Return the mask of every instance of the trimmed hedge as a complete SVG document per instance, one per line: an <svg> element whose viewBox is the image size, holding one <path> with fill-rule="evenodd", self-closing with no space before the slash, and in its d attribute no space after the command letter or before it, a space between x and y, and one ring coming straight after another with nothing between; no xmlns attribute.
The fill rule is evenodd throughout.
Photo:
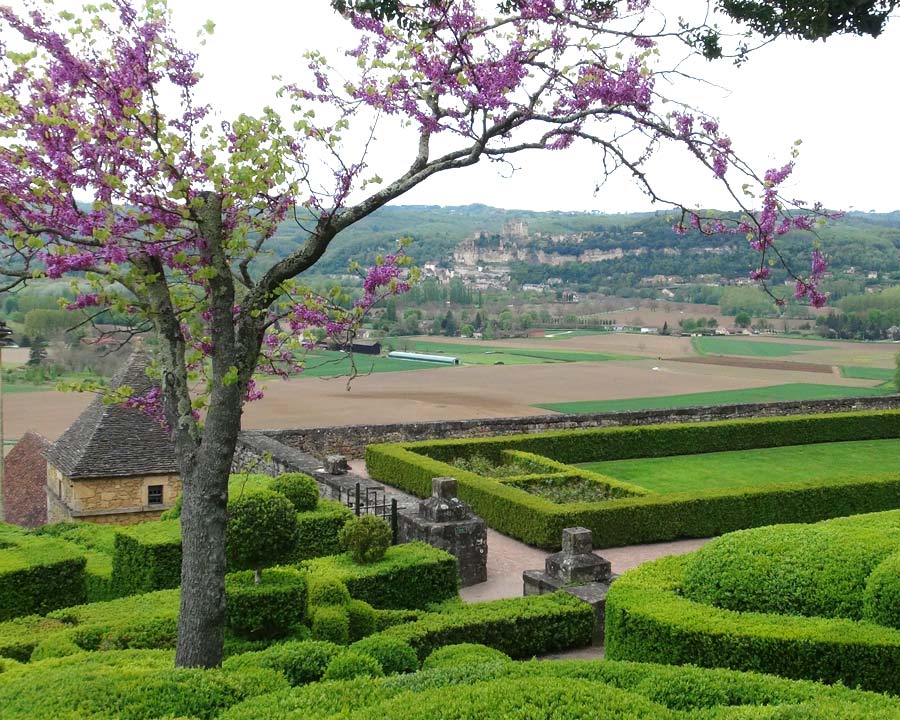
<svg viewBox="0 0 900 720"><path fill-rule="evenodd" d="M70 605L82 603L86 600L85 556L69 543L49 537L30 535L9 525L0 524L0 621L37 613L44 613Z"/></svg>
<svg viewBox="0 0 900 720"><path fill-rule="evenodd" d="M428 613L417 621L392 627L384 631L380 635L400 639L412 646L420 659L426 658L439 647L464 643L475 643L495 648L514 658L525 658L591 644L594 622L593 610L589 605L563 591L551 594L472 604L447 613Z"/></svg>
<svg viewBox="0 0 900 720"><path fill-rule="evenodd" d="M418 668L418 658L411 646L401 640L384 635L379 635L365 638L351 644L350 649L375 658L381 666L385 674L395 674L415 672Z"/></svg>
<svg viewBox="0 0 900 720"><path fill-rule="evenodd" d="M315 586L317 577L339 580L345 584L353 598L366 601L374 607L389 609L417 609L456 596L458 588L458 570L456 558L444 551L419 542L396 545L388 549L382 561L359 566L348 554L329 556L306 561L300 567L310 574L310 586Z"/></svg>
<svg viewBox="0 0 900 720"><path fill-rule="evenodd" d="M606 600L606 658L696 665L760 671L795 678L808 678L900 694L900 631L864 621L725 610L690 600L682 595L685 570L691 562L690 556L664 558L644 565L623 575L612 586Z"/></svg>
<svg viewBox="0 0 900 720"><path fill-rule="evenodd" d="M223 670L241 672L249 668L265 668L274 670L282 674L292 686L302 685L320 680L329 662L343 650L339 645L325 641L308 640L299 642L287 642L273 645L261 651L244 653L230 657L223 664Z"/></svg>
<svg viewBox="0 0 900 720"><path fill-rule="evenodd" d="M177 590L166 590L104 602L94 603L57 610L43 617L35 615L14 619L0 624L0 655L27 662L36 646L43 641L58 638L69 639L83 650L97 650L104 646L131 647L133 642L143 647L150 643L166 643L166 647L173 647L174 635L179 606L179 594Z"/></svg>
<svg viewBox="0 0 900 720"><path fill-rule="evenodd" d="M683 594L690 600L726 609L747 612L784 613L823 617L836 617L857 620L863 618L863 597L869 575L885 557L900 550L900 512L896 512L836 519L814 525L782 525L735 532L716 539L689 556L683 578Z"/></svg>
<svg viewBox="0 0 900 720"><path fill-rule="evenodd" d="M347 522L354 517L353 511L339 502L321 498L314 509L297 514L299 537L296 550L292 557L292 562L299 562L313 558L336 554L341 552L338 534Z"/></svg>
<svg viewBox="0 0 900 720"><path fill-rule="evenodd" d="M304 618L306 605L306 584L304 576L298 571L290 568L269 568L264 572L260 583L256 585L253 570L227 574L225 580L226 602L226 627L238 636L253 639L267 639L283 636L290 632L292 626L301 624Z"/></svg>
<svg viewBox="0 0 900 720"><path fill-rule="evenodd" d="M459 494L491 527L535 546L558 550L564 527L582 526L592 530L596 546L607 547L688 537L708 537L739 529L783 522L812 522L831 517L876 511L900 506L900 475L896 471L825 482L816 481L759 487L625 497L595 502L557 504L514 486L541 476L524 476L500 482L448 465L453 458L483 455L498 463L511 451L542 456L549 462L572 463L642 457L651 457L838 441L900 437L900 410L665 425L618 427L460 440L371 445L366 450L366 465L371 476L423 497L430 494L432 477L449 475L458 479ZM577 468L563 466L571 474L613 489L617 481Z"/></svg>
<svg viewBox="0 0 900 720"><path fill-rule="evenodd" d="M112 569L112 586L119 596L131 595L179 587L181 579L181 531L179 519L141 523L121 528L115 533Z"/></svg>
<svg viewBox="0 0 900 720"><path fill-rule="evenodd" d="M123 720L149 720L153 718L193 718L197 720L212 720L229 707L251 697L289 688L287 681L277 672L259 667L242 668L240 672L198 669L175 669L171 652L147 651L118 652L81 654L69 657L51 659L13 669L3 674L3 681L0 685L0 706L4 720L78 720L116 718Z"/></svg>
<svg viewBox="0 0 900 720"><path fill-rule="evenodd" d="M428 720L439 717L445 720L519 718L550 718L569 720L617 720L699 718L718 720L727 718L840 720L896 718L900 713L900 700L854 690L742 672L604 661L535 661L519 663L503 662L459 666L383 678L321 683L253 698L224 712L221 720L326 720L335 719Z"/></svg>
<svg viewBox="0 0 900 720"><path fill-rule="evenodd" d="M863 596L863 617L879 624L900 630L900 553L896 553L882 561L869 576Z"/></svg>
<svg viewBox="0 0 900 720"><path fill-rule="evenodd" d="M430 670L444 668L452 668L464 665L510 661L509 656L494 648L472 643L462 643L454 645L449 645L439 648L431 653L422 664L422 670Z"/></svg>
<svg viewBox="0 0 900 720"><path fill-rule="evenodd" d="M346 650L331 660L323 676L323 680L347 680L358 677L366 677L370 678L379 677L385 675L379 661L370 655L352 650Z"/></svg>
<svg viewBox="0 0 900 720"><path fill-rule="evenodd" d="M284 473L272 479L269 485L270 489L285 495L294 506L297 512L304 512L316 509L319 498L319 490L318 485L314 478L303 473L296 472L294 473Z"/></svg>

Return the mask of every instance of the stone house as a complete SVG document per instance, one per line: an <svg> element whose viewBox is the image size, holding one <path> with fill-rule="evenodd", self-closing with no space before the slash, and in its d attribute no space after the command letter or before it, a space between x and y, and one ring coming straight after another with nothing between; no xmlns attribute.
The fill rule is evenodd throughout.
<svg viewBox="0 0 900 720"><path fill-rule="evenodd" d="M98 396L46 452L47 463L46 484L47 523L75 520L102 523L127 524L156 519L173 504L181 491L181 480L175 458L174 449L167 431L143 411L116 404L106 405ZM111 387L130 386L135 395L143 395L154 387L154 382L146 374L149 358L141 349L133 353L111 381Z"/></svg>

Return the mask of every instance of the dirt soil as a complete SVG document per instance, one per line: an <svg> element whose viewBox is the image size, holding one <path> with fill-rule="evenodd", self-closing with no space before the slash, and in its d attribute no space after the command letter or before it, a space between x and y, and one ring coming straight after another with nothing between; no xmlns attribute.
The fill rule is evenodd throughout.
<svg viewBox="0 0 900 720"><path fill-rule="evenodd" d="M692 358L671 358L670 360L676 362L696 363L700 364L775 370L793 371L840 375L839 369L830 365L773 360L766 360L743 357L709 356Z"/></svg>

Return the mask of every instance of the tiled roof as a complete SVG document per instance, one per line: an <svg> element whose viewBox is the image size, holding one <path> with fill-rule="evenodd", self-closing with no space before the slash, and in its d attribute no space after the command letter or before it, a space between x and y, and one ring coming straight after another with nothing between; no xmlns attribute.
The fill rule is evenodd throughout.
<svg viewBox="0 0 900 720"><path fill-rule="evenodd" d="M46 523L47 517L47 500L46 493L47 465L44 455L49 442L41 436L30 431L25 433L8 454L5 460L2 492L5 522L29 528L37 527Z"/></svg>
<svg viewBox="0 0 900 720"><path fill-rule="evenodd" d="M178 472L173 446L167 431L144 412L117 404L107 405L98 397L88 407L48 450L46 459L66 476L73 479L101 477L117 477L150 474L174 474ZM141 350L136 350L112 379L110 387L131 386L135 395L143 395L156 384L145 374L150 358Z"/></svg>

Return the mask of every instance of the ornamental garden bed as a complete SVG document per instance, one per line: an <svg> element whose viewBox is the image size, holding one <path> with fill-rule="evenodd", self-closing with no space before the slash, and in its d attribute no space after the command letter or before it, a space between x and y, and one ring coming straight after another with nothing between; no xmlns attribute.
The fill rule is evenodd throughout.
<svg viewBox="0 0 900 720"><path fill-rule="evenodd" d="M486 438L369 445L365 456L371 477L423 497L429 495L432 477L452 476L458 479L459 495L495 529L536 546L556 550L564 527L582 526L592 530L596 547L608 547L688 537L709 537L738 529L783 522L813 522L831 517L900 507L900 473L890 458L900 458L900 410L700 423L591 429ZM751 474L740 476L739 469L748 462L756 463ZM697 469L705 463L702 477Z"/></svg>
<svg viewBox="0 0 900 720"><path fill-rule="evenodd" d="M796 678L807 678L900 694L900 510L830 520L813 525L786 525L741 531L720 537L693 554L660 559L622 575L611 587L606 604L606 653L609 658L754 670Z"/></svg>

